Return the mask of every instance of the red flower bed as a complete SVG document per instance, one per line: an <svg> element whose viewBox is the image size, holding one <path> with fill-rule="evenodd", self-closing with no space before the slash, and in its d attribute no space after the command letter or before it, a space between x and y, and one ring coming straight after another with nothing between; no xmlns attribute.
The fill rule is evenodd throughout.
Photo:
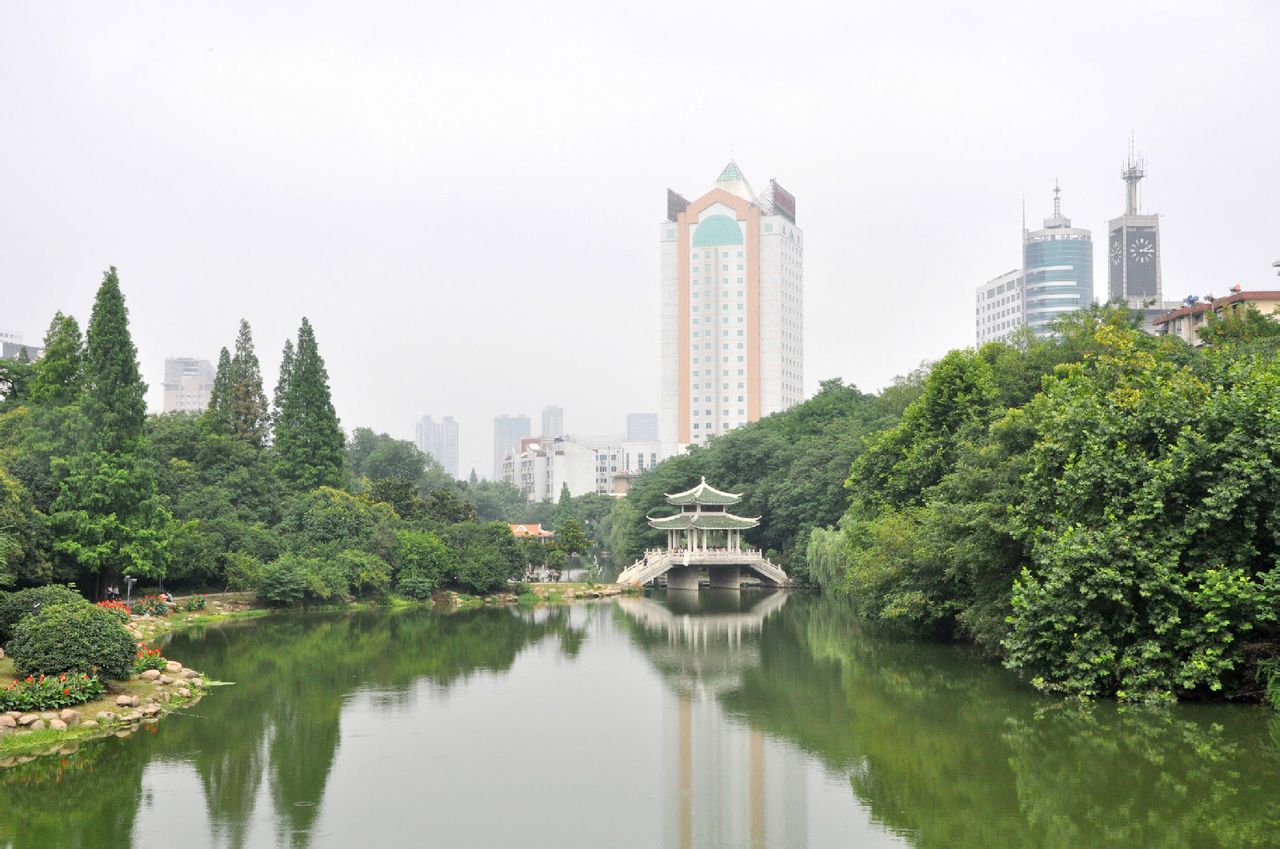
<svg viewBox="0 0 1280 849"><path fill-rule="evenodd" d="M14 681L0 691L0 710L44 710L60 708L83 703L101 697L105 692L105 686L97 677L85 674L73 675L63 674L56 677L40 675Z"/></svg>

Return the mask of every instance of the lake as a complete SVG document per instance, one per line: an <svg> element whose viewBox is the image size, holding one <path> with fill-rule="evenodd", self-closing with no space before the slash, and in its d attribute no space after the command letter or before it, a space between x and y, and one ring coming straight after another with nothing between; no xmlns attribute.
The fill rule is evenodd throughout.
<svg viewBox="0 0 1280 849"><path fill-rule="evenodd" d="M417 610L282 615L173 634L164 653L226 683L192 708L130 736L82 744L78 751L0 770L0 846L39 849L55 847L558 847L922 847L954 849L1126 847L1259 847L1280 845L1280 720L1269 710L1241 705L1184 705L1160 710L1065 702L1036 694L1015 675L963 648L897 639L863 626L842 603L801 593L707 590L538 609L488 609L445 615Z"/></svg>

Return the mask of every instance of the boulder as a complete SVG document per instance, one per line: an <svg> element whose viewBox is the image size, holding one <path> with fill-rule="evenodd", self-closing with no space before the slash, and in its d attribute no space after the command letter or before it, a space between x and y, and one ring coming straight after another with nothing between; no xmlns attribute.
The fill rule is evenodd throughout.
<svg viewBox="0 0 1280 849"><path fill-rule="evenodd" d="M203 687L204 685L203 679L197 677L190 679L190 686L198 688Z"/></svg>
<svg viewBox="0 0 1280 849"><path fill-rule="evenodd" d="M160 675L157 680L158 685L168 685L172 683L174 679L168 675Z"/></svg>
<svg viewBox="0 0 1280 849"><path fill-rule="evenodd" d="M21 711L8 711L4 714L16 719L23 715Z"/></svg>
<svg viewBox="0 0 1280 849"><path fill-rule="evenodd" d="M82 727L90 729L95 729L99 727L99 721L91 719L90 720L86 720L82 723Z"/></svg>
<svg viewBox="0 0 1280 849"><path fill-rule="evenodd" d="M116 704L119 707L136 707L139 703L138 696L122 695L117 697Z"/></svg>
<svg viewBox="0 0 1280 849"><path fill-rule="evenodd" d="M183 677L188 679L196 677L200 674L196 671L191 669L184 669L181 673Z"/></svg>
<svg viewBox="0 0 1280 849"><path fill-rule="evenodd" d="M48 721L48 727L53 730L66 730L69 725L60 719L53 719Z"/></svg>
<svg viewBox="0 0 1280 849"><path fill-rule="evenodd" d="M180 673L183 669L183 665L176 661L171 660L166 662L166 671L172 673Z"/></svg>
<svg viewBox="0 0 1280 849"><path fill-rule="evenodd" d="M47 722L59 718L57 713L52 711L45 711L40 714L40 718Z"/></svg>
<svg viewBox="0 0 1280 849"><path fill-rule="evenodd" d="M28 726L28 730L35 731L44 730L47 726L44 720L37 718Z"/></svg>
<svg viewBox="0 0 1280 849"><path fill-rule="evenodd" d="M154 681L161 677L161 673L157 670L153 669L149 669L142 672L139 677L143 679L143 680Z"/></svg>
<svg viewBox="0 0 1280 849"><path fill-rule="evenodd" d="M191 695L191 691L185 687L180 687L176 692L179 697L186 698Z"/></svg>
<svg viewBox="0 0 1280 849"><path fill-rule="evenodd" d="M18 726L23 727L28 727L30 726L39 720L39 716L34 714L23 714L16 721Z"/></svg>
<svg viewBox="0 0 1280 849"><path fill-rule="evenodd" d="M108 711L99 711L96 715L97 721L101 723L109 723L115 720L115 713Z"/></svg>
<svg viewBox="0 0 1280 849"><path fill-rule="evenodd" d="M155 716L161 712L161 706L152 704L142 708L141 713L145 716Z"/></svg>
<svg viewBox="0 0 1280 849"><path fill-rule="evenodd" d="M17 720L13 717L7 714L0 715L0 728L13 728L17 727Z"/></svg>
<svg viewBox="0 0 1280 849"><path fill-rule="evenodd" d="M142 714L138 711L131 711L121 717L122 722L131 723L139 721L142 717Z"/></svg>
<svg viewBox="0 0 1280 849"><path fill-rule="evenodd" d="M80 716L79 712L69 708L66 708L59 712L59 719L65 722L69 725L76 725L80 720Z"/></svg>

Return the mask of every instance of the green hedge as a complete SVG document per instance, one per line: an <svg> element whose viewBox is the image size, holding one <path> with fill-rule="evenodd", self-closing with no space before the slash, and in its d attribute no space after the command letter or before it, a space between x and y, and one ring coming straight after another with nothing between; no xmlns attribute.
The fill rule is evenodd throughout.
<svg viewBox="0 0 1280 849"><path fill-rule="evenodd" d="M13 637L15 627L21 619L31 614L37 604L42 608L60 604L83 604L88 606L88 601L71 586L50 585L26 589L0 597L0 646Z"/></svg>
<svg viewBox="0 0 1280 849"><path fill-rule="evenodd" d="M20 676L50 675L87 673L118 680L128 679L133 673L135 646L132 636L112 613L81 601L77 603L59 604L42 607L38 614L21 619L7 648Z"/></svg>

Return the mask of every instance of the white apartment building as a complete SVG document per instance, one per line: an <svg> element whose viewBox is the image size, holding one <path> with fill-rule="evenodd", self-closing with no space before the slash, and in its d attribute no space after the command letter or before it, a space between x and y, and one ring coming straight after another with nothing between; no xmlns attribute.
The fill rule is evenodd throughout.
<svg viewBox="0 0 1280 849"><path fill-rule="evenodd" d="M567 485L572 497L589 493L610 494L615 493L615 478L620 474L635 475L653 467L667 457L658 441L631 442L618 437L582 437L564 436L552 439L530 438L524 440L520 449L509 451L504 459L502 479L520 489L529 501L553 500L559 498L562 486Z"/></svg>
<svg viewBox="0 0 1280 849"><path fill-rule="evenodd" d="M1015 269L999 276L978 287L976 294L976 342L979 347L990 342L1006 341L1018 332L1026 324L1024 311L1025 275L1022 269Z"/></svg>
<svg viewBox="0 0 1280 849"><path fill-rule="evenodd" d="M165 360L163 391L163 412L202 412L208 409L215 376L215 369L210 361L191 357L170 357Z"/></svg>
<svg viewBox="0 0 1280 849"><path fill-rule="evenodd" d="M661 381L660 436L663 445L702 444L710 437L794 405L803 399L803 233L795 224L795 198L772 179L765 194L757 197L735 162L728 163L711 190L692 202L668 190L668 220L660 226L661 270Z"/></svg>

